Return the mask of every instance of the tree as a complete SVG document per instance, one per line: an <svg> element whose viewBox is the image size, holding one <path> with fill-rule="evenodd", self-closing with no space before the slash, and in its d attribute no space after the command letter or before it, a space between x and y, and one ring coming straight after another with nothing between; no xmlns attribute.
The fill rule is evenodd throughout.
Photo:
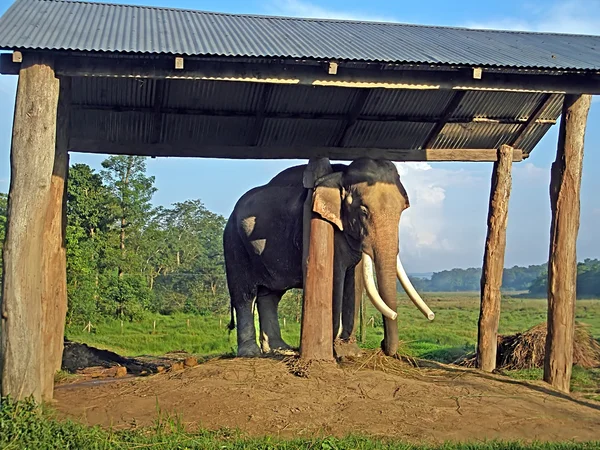
<svg viewBox="0 0 600 450"><path fill-rule="evenodd" d="M86 321L97 316L102 299L100 295L100 277L103 269L108 242L110 235L110 226L114 220L110 206L114 202L108 189L103 185L101 177L85 164L75 164L70 168L67 190L67 231L66 235L67 253L67 286L69 303L68 316L70 320L79 319Z"/></svg>
<svg viewBox="0 0 600 450"><path fill-rule="evenodd" d="M126 258L128 244L132 244L134 239L151 215L152 209L150 201L156 190L154 186L154 177L146 175L145 157L135 156L112 156L101 162L104 169L101 173L105 184L115 200L112 206L113 213L118 222L119 236L120 262L118 266L118 276L122 278L125 267L131 268L135 258Z"/></svg>

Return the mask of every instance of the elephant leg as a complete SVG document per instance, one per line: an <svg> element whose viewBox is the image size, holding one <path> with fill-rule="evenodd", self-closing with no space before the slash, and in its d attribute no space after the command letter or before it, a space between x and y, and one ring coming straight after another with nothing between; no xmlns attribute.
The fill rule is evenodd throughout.
<svg viewBox="0 0 600 450"><path fill-rule="evenodd" d="M341 333L335 343L336 354L338 357L343 356L360 356L363 352L358 346L354 335L356 295L355 288L355 268L351 267L346 271L345 275L341 309Z"/></svg>
<svg viewBox="0 0 600 450"><path fill-rule="evenodd" d="M265 293L259 292L257 299L257 305L259 317L260 329L260 342L262 351L266 353L276 350L290 350L291 348L288 344L284 342L281 336L281 332L278 317L278 305L284 292L269 292Z"/></svg>
<svg viewBox="0 0 600 450"><path fill-rule="evenodd" d="M256 331L254 323L254 301L243 300L245 301L234 302L234 306L237 320L237 340L238 346L237 355L241 357L251 357L260 356L261 352L256 341Z"/></svg>

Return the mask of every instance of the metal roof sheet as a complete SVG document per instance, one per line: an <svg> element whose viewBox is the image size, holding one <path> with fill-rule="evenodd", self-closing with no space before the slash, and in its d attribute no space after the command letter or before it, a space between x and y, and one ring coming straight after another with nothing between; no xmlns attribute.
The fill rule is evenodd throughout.
<svg viewBox="0 0 600 450"><path fill-rule="evenodd" d="M254 140L258 147L299 146L356 148L403 149L422 148L435 126L442 118L453 93L448 91L408 91L384 89L373 89L353 125L345 130L360 89L332 87L316 87L272 85L268 103L260 98L266 94L264 84L198 80L166 80L90 77L80 77L72 80L72 138L91 139L128 145L133 143L160 144L243 146ZM563 95L555 94L548 101L543 94L517 93L501 98L494 91L468 92L432 143L430 148L497 148L502 144L510 144L524 132L519 148L528 154L560 115ZM539 119L529 130L525 131L528 122L540 105L545 105L540 112ZM261 102L265 107L263 120L257 115ZM164 95L157 95L161 82Z"/></svg>
<svg viewBox="0 0 600 450"><path fill-rule="evenodd" d="M481 30L388 23L239 15L163 8L56 0L17 0L0 19L0 49L38 49L235 57L304 58L395 63L470 65L563 70L600 70L600 36L596 36Z"/></svg>

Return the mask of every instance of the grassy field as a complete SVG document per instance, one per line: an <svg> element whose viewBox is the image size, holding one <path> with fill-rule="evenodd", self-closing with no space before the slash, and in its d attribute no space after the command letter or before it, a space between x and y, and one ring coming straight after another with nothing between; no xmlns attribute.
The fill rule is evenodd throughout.
<svg viewBox="0 0 600 450"><path fill-rule="evenodd" d="M109 321L95 324L90 333L80 324L67 326L66 334L69 339L112 350L127 356L144 355L158 355L173 351L182 350L193 354L206 355L233 353L236 347L235 329L232 333L226 328L230 316L197 316L175 315L171 316L153 316L138 322ZM450 362L458 357L475 349L479 308L479 298L477 293L435 294L424 295L427 302L436 315L435 321L428 322L405 296L401 296L398 309L400 337L404 344L402 350L412 356ZM520 299L504 298L502 304L500 334L510 334L523 331L546 320L547 301L543 299ZM593 337L600 339L600 300L580 300L577 304L576 320L588 324ZM373 317L373 323L368 326L365 348L377 348L383 336L380 314L369 304L367 318ZM300 324L287 318L285 326L281 318L282 333L287 342L296 346L299 342Z"/></svg>
<svg viewBox="0 0 600 450"><path fill-rule="evenodd" d="M171 316L153 316L138 322L109 321L96 324L89 333L81 324L68 326L66 334L69 339L112 350L125 356L160 355L173 351L183 351L197 355L235 354L236 345L235 330L231 332L226 328L230 316L197 316L175 315ZM400 296L399 309L399 336L402 342L401 352L410 356L434 360L447 363L475 350L479 309L479 297L477 293L435 293L424 296L427 302L436 315L435 321L428 322L405 296ZM527 299L504 297L501 310L500 334L511 334L524 331L546 320L547 301L543 299ZM600 369L585 370L575 366L572 381L572 391L585 391L589 398L599 399L597 392L600 388ZM589 326L590 331L596 339L600 339L600 300L578 300L576 312L576 320ZM373 318L372 324L368 325L366 341L362 346L366 348L377 348L383 336L380 314L369 304L366 318ZM287 342L295 346L299 345L300 324L292 320L286 320L285 325L281 319L282 333ZM512 372L507 375L522 379L542 379L542 370L534 369Z"/></svg>

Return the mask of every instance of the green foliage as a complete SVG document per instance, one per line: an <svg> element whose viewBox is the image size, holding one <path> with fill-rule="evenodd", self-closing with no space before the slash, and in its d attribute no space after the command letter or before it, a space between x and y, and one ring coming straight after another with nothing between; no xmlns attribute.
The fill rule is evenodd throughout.
<svg viewBox="0 0 600 450"><path fill-rule="evenodd" d="M600 260L596 259L586 259L585 261L578 264L577 277L577 297L581 298L600 297ZM546 270L535 280L534 280L529 290L530 295L537 296L542 295L546 295L547 289L548 275Z"/></svg>
<svg viewBox="0 0 600 450"><path fill-rule="evenodd" d="M400 450L571 450L589 450L598 448L599 442L579 443L531 443L507 442L493 441L473 444L467 443L449 443L438 445L415 445L392 439L371 438L364 436L349 436L341 438L327 437L317 437L286 440L269 436L260 438L249 438L236 431L225 429L214 431L199 430L193 433L187 433L178 417L162 413L157 406L157 418L153 427L125 431L90 427L68 420L58 420L49 411L43 410L30 400L15 402L9 399L1 399L0 404L0 448L27 449L65 449L96 450L143 448L150 448L158 450L183 449L222 449L239 450L243 449L286 450L304 449L343 450L349 449Z"/></svg>
<svg viewBox="0 0 600 450"><path fill-rule="evenodd" d="M411 276L411 280L417 289L424 292L473 292L480 291L481 269L470 268L468 269L454 269L433 273L430 280ZM547 291L547 264L542 265L533 265L526 267L515 266L504 270L502 284L503 291L528 291L530 296L545 296ZM578 264L577 294L579 298L600 297L600 260L587 259Z"/></svg>
<svg viewBox="0 0 600 450"><path fill-rule="evenodd" d="M225 221L223 217L207 210L199 199L173 204L170 208L152 208L150 201L155 191L154 178L146 175L145 158L129 156L117 156L106 159L102 164L104 170L97 174L88 165L78 164L70 168L67 204L67 263L69 310L69 322L82 323L109 318L117 318L131 321L141 319L150 311L168 314L183 312L199 314L226 313L229 307L225 276L222 237Z"/></svg>

